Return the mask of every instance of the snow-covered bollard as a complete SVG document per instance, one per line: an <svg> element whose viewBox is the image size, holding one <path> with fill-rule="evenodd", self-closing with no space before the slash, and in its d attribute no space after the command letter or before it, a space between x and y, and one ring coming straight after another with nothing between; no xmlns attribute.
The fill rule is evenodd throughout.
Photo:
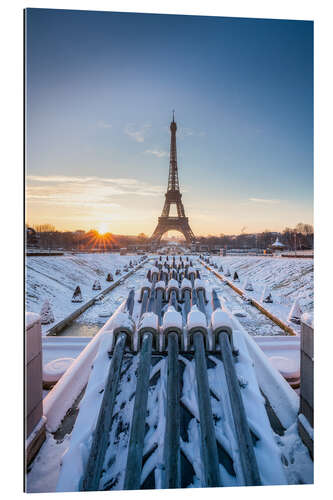
<svg viewBox="0 0 333 500"><path fill-rule="evenodd" d="M163 280L159 280L155 285L156 294L158 290L161 290L162 292L162 300L165 301L165 281Z"/></svg>
<svg viewBox="0 0 333 500"><path fill-rule="evenodd" d="M177 280L172 278L173 279L170 279L167 286L166 295L166 300L169 301L170 299L170 295L172 291L175 291L176 297L178 302L179 298L179 287L178 282Z"/></svg>
<svg viewBox="0 0 333 500"><path fill-rule="evenodd" d="M231 273L229 267L226 267L226 270L224 274L226 277L230 277L231 275Z"/></svg>
<svg viewBox="0 0 333 500"><path fill-rule="evenodd" d="M113 277L111 273L108 273L106 279L107 282L111 282L113 281Z"/></svg>
<svg viewBox="0 0 333 500"><path fill-rule="evenodd" d="M181 300L184 301L185 291L188 290L191 294L192 289L192 285L190 281L188 279L184 278L183 278L181 282L180 289L181 287Z"/></svg>
<svg viewBox="0 0 333 500"><path fill-rule="evenodd" d="M288 316L288 321L296 324L300 324L302 314L302 310L299 303L299 299L297 297L292 306Z"/></svg>
<svg viewBox="0 0 333 500"><path fill-rule="evenodd" d="M213 349L215 349L218 343L218 339L219 333L226 332L228 335L231 346L233 352L234 350L233 346L232 333L232 323L230 318L228 314L219 307L212 312L211 318L211 325L213 336Z"/></svg>
<svg viewBox="0 0 333 500"><path fill-rule="evenodd" d="M237 271L234 272L233 280L234 282L238 282L240 281L239 278Z"/></svg>
<svg viewBox="0 0 333 500"><path fill-rule="evenodd" d="M193 305L187 317L188 343L189 342L188 349L192 345L193 347L193 333L202 333L205 340L206 345L206 349L209 349L208 342L207 333L208 335L207 328L207 322L205 314L199 310L197 306Z"/></svg>
<svg viewBox="0 0 333 500"><path fill-rule="evenodd" d="M163 320L161 329L160 342L160 349L165 350L168 344L167 340L168 334L172 333L176 333L178 336L178 345L181 346L182 338L182 315L177 311L176 311L174 307L170 305L163 316Z"/></svg>
<svg viewBox="0 0 333 500"><path fill-rule="evenodd" d="M158 279L159 274L159 270L158 267L154 266L151 269L151 277L152 281L157 281Z"/></svg>
<svg viewBox="0 0 333 500"><path fill-rule="evenodd" d="M155 343L155 347L158 352L160 349L160 344L158 332L158 323L159 323L157 314L153 312L144 312L141 317L138 324L138 341L137 350L140 350L142 343L142 339L144 334L148 332L152 333ZM133 350L135 350L133 344L132 346Z"/></svg>
<svg viewBox="0 0 333 500"><path fill-rule="evenodd" d="M177 280L178 275L176 269L172 269L169 274L170 279L174 279Z"/></svg>
<svg viewBox="0 0 333 500"><path fill-rule="evenodd" d="M223 267L221 264L218 270L218 271L223 273Z"/></svg>
<svg viewBox="0 0 333 500"><path fill-rule="evenodd" d="M197 278L196 278L194 282L194 287L198 295L199 295L199 292L202 291L205 303L208 303L206 289L204 283L201 279Z"/></svg>
<svg viewBox="0 0 333 500"><path fill-rule="evenodd" d="M142 301L143 295L146 290L148 291L148 295L149 294L152 286L151 282L147 279L145 279L142 283L141 289L140 292L140 296L138 302L141 303Z"/></svg>
<svg viewBox="0 0 333 500"><path fill-rule="evenodd" d="M49 324L54 322L54 317L52 309L48 299L47 298L44 302L42 307L40 313L41 324Z"/></svg>
<svg viewBox="0 0 333 500"><path fill-rule="evenodd" d="M134 342L135 323L131 316L127 310L122 311L118 310L113 317L112 326L112 330L113 336L110 347L110 353L112 352L116 343L118 336L125 333L126 335L126 345L133 346Z"/></svg>
<svg viewBox="0 0 333 500"><path fill-rule="evenodd" d="M194 268L192 267L188 267L187 271L187 275L184 275L190 279L192 283L192 285L193 285L196 278L196 272Z"/></svg>
<svg viewBox="0 0 333 500"><path fill-rule="evenodd" d="M101 285L98 279L96 279L93 284L92 289L93 290L101 290Z"/></svg>
<svg viewBox="0 0 333 500"><path fill-rule="evenodd" d="M72 302L77 303L81 303L83 300L81 291L80 286L77 286L73 294L72 301Z"/></svg>
<svg viewBox="0 0 333 500"><path fill-rule="evenodd" d="M244 288L247 291L251 291L255 290L253 288L252 282L248 279L245 281Z"/></svg>
<svg viewBox="0 0 333 500"><path fill-rule="evenodd" d="M259 301L266 303L273 303L273 299L272 294L269 288L268 287L264 287L261 297L261 300Z"/></svg>
<svg viewBox="0 0 333 500"><path fill-rule="evenodd" d="M117 270L116 268L115 275L120 275L121 274L121 270L118 268Z"/></svg>
<svg viewBox="0 0 333 500"><path fill-rule="evenodd" d="M151 269L148 269L147 274L146 272L146 276L147 280L151 281Z"/></svg>

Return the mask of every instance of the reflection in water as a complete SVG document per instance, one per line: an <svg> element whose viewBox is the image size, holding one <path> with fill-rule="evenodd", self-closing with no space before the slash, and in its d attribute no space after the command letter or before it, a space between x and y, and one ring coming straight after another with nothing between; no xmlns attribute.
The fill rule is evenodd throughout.
<svg viewBox="0 0 333 500"><path fill-rule="evenodd" d="M59 336L75 336L92 337L96 335L96 334L101 328L105 322L101 321L101 324L89 324L75 321L68 325L61 333L60 331Z"/></svg>

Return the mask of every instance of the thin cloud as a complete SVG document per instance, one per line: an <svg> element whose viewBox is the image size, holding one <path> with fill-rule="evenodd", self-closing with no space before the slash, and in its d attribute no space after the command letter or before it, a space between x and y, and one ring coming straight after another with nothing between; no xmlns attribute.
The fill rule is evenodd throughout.
<svg viewBox="0 0 333 500"><path fill-rule="evenodd" d="M133 124L127 124L125 128L124 133L130 137L137 142L140 143L144 142L145 138L145 137L151 126L150 124L145 124L140 127L137 127Z"/></svg>
<svg viewBox="0 0 333 500"><path fill-rule="evenodd" d="M97 122L97 127L99 128L108 129L112 128L112 124L110 124L104 121L101 120Z"/></svg>
<svg viewBox="0 0 333 500"><path fill-rule="evenodd" d="M275 199L271 199L253 198L249 198L249 199L251 202L267 204L275 204L280 203L280 200Z"/></svg>
<svg viewBox="0 0 333 500"><path fill-rule="evenodd" d="M201 131L189 128L185 128L181 127L179 130L179 135L184 137L188 137L192 136L197 137L201 137L206 135L206 133L205 131Z"/></svg>
<svg viewBox="0 0 333 500"><path fill-rule="evenodd" d="M87 177L59 176L27 176L27 201L30 203L37 203L47 205L77 206L102 207L119 207L120 205L114 199L123 196L148 196L152 197L159 196L163 193L163 187L154 185L131 178L102 178L94 176Z"/></svg>
<svg viewBox="0 0 333 500"><path fill-rule="evenodd" d="M166 151L160 150L149 150L151 149L147 150L146 149L145 153L153 155L159 158L161 158L167 156L168 153Z"/></svg>

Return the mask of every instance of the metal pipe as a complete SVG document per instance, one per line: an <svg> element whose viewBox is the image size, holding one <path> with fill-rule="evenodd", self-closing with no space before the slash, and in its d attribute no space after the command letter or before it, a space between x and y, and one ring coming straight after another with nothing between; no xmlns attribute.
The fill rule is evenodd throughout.
<svg viewBox="0 0 333 500"><path fill-rule="evenodd" d="M199 289L197 292L198 302L199 310L205 314L206 314L205 304L204 293L203 289Z"/></svg>
<svg viewBox="0 0 333 500"><path fill-rule="evenodd" d="M219 471L219 464L216 439L215 434L211 404L206 361L205 356L203 336L202 332L193 332L193 342L195 353L195 364L198 393L198 400L200 420L201 438L201 451L204 470L204 479L206 487L215 487L222 486Z"/></svg>
<svg viewBox="0 0 333 500"><path fill-rule="evenodd" d="M187 318L191 307L191 292L189 289L185 289L184 292L184 303L183 310L184 320L185 324L187 322Z"/></svg>
<svg viewBox="0 0 333 500"><path fill-rule="evenodd" d="M258 467L253 447L253 443L240 390L238 379L234 364L231 346L228 333L223 331L218 334L218 339L227 382L228 390L232 411L239 451L241 465L245 483L246 486L255 485L261 485L261 481ZM212 299L213 310L221 307L220 301L215 290L213 290Z"/></svg>
<svg viewBox="0 0 333 500"><path fill-rule="evenodd" d="M173 289L171 289L170 292L169 301L169 305L172 305L177 311L177 295L175 290Z"/></svg>
<svg viewBox="0 0 333 500"><path fill-rule="evenodd" d="M143 336L138 369L136 390L132 421L129 444L127 461L125 474L124 487L125 490L136 490L140 489L140 482L142 466L143 451L148 394L151 363L153 333L147 331Z"/></svg>
<svg viewBox="0 0 333 500"><path fill-rule="evenodd" d="M134 289L131 289L128 296L126 303L125 308L128 312L131 317L133 313L134 303Z"/></svg>
<svg viewBox="0 0 333 500"><path fill-rule="evenodd" d="M256 459L253 448L253 444L241 395L237 375L235 370L231 348L228 334L225 332L221 332L218 337L228 388L238 445L241 463L245 484L246 486L257 485L261 485L260 476Z"/></svg>
<svg viewBox="0 0 333 500"><path fill-rule="evenodd" d="M147 306L149 295L149 293L147 289L145 291L144 289L142 300L140 315L140 317L146 312Z"/></svg>
<svg viewBox="0 0 333 500"><path fill-rule="evenodd" d="M164 444L164 461L165 465L164 488L180 488L180 416L179 397L180 393L179 382L178 353L178 334L174 332L167 333L168 351L167 393L166 426Z"/></svg>
<svg viewBox="0 0 333 500"><path fill-rule="evenodd" d="M161 325L162 321L162 306L163 294L163 290L160 288L159 287L156 291L156 298L155 307L155 311L158 317L159 325Z"/></svg>
<svg viewBox="0 0 333 500"><path fill-rule="evenodd" d="M110 365L101 405L95 430L93 434L93 439L85 472L83 477L81 490L86 491L95 491L99 489L99 484L106 450L109 444L109 435L112 419L116 393L120 376L120 371L126 342L127 334L122 331L118 336Z"/></svg>

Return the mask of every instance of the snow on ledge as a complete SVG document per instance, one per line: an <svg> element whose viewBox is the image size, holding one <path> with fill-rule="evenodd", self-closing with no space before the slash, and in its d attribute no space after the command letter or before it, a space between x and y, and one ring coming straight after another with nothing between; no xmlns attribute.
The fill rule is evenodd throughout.
<svg viewBox="0 0 333 500"><path fill-rule="evenodd" d="M31 312L26 312L25 315L25 321L26 329L30 329L33 325L39 321L40 321L40 317L39 314Z"/></svg>
<svg viewBox="0 0 333 500"><path fill-rule="evenodd" d="M313 313L310 312L306 312L302 314L301 318L301 322L312 328L314 328L314 317Z"/></svg>
<svg viewBox="0 0 333 500"><path fill-rule="evenodd" d="M313 442L314 437L314 433L313 429L306 418L301 412L298 416L298 418L300 422L306 431L308 435L311 439Z"/></svg>

